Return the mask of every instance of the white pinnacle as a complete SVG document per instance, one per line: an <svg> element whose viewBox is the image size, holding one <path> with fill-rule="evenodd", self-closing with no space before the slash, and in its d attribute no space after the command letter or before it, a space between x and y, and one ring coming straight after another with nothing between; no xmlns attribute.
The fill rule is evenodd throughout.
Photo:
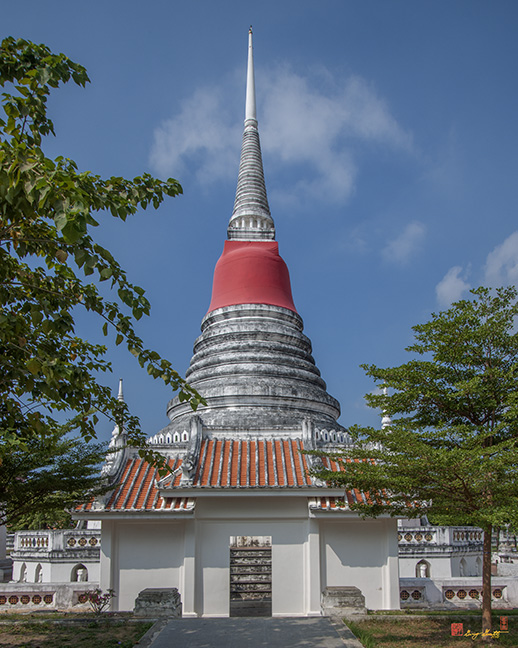
<svg viewBox="0 0 518 648"><path fill-rule="evenodd" d="M257 120L256 111L255 84L254 69L252 35L252 27L250 27L249 32L248 58L247 71L246 99L245 112L245 121L249 119Z"/></svg>
<svg viewBox="0 0 518 648"><path fill-rule="evenodd" d="M251 27L249 33L244 131L234 208L227 231L229 240L252 241L267 241L275 239L275 227L270 212L267 198L256 114L256 104L252 32Z"/></svg>
<svg viewBox="0 0 518 648"><path fill-rule="evenodd" d="M123 389L123 380L121 377L119 380L119 383L118 400L124 402Z"/></svg>
<svg viewBox="0 0 518 648"><path fill-rule="evenodd" d="M392 420L390 416L387 414L385 410L383 411L382 424L381 426L383 430L384 429L388 427L392 424ZM388 397L388 389L386 386L383 390L383 394Z"/></svg>

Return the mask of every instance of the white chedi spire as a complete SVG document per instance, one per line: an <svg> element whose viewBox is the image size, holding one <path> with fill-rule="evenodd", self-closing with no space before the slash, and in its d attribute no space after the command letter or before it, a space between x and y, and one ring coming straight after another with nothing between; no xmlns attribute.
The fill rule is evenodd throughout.
<svg viewBox="0 0 518 648"><path fill-rule="evenodd" d="M111 437L105 461L101 471L101 476L104 477L111 478L118 473L119 470L124 457L124 451L126 444L126 440L123 426L115 425ZM123 379L120 378L117 398L119 401L124 402L123 388Z"/></svg>
<svg viewBox="0 0 518 648"><path fill-rule="evenodd" d="M390 416L385 412L387 411L383 411L383 414L381 424L381 428L384 429L388 427L392 424L392 420ZM383 394L388 397L388 388L386 387L384 388L383 389Z"/></svg>
<svg viewBox="0 0 518 648"><path fill-rule="evenodd" d="M112 432L112 440L110 444L110 447L115 438L119 437L120 435L124 433L124 428L122 428L116 423ZM119 385L117 398L120 402L124 402L123 387L123 380L121 377L119 380Z"/></svg>
<svg viewBox="0 0 518 648"><path fill-rule="evenodd" d="M252 32L250 27L249 34L246 92L245 111L245 119L237 188L233 212L227 231L229 240L251 241L260 240L275 240L275 229L268 203L263 168L256 112L256 103Z"/></svg>

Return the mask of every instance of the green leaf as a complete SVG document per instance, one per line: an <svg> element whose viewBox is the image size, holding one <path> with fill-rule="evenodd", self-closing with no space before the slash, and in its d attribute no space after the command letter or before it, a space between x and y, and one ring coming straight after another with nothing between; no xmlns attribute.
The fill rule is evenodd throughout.
<svg viewBox="0 0 518 648"><path fill-rule="evenodd" d="M56 257L61 263L65 263L68 257L68 253L61 249L58 249L56 252Z"/></svg>
<svg viewBox="0 0 518 648"><path fill-rule="evenodd" d="M29 371L34 375L38 374L41 368L41 364L37 359L33 358L27 362L26 366Z"/></svg>
<svg viewBox="0 0 518 648"><path fill-rule="evenodd" d="M43 314L39 310L35 309L31 309L31 318L33 322L36 326L40 324L43 318Z"/></svg>
<svg viewBox="0 0 518 648"><path fill-rule="evenodd" d="M58 231L62 231L65 226L67 225L68 221L67 215L63 212L59 212L54 218L54 222Z"/></svg>

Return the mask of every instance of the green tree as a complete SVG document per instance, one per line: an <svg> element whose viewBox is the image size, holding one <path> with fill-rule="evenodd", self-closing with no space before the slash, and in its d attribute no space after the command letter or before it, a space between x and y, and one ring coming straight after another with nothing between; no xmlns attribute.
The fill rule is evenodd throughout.
<svg viewBox="0 0 518 648"><path fill-rule="evenodd" d="M0 112L0 456L27 449L31 444L61 439L63 418L67 420L66 430L77 433L85 442L94 438L100 412L124 426L130 444L140 446L142 456L157 463L161 457L145 449L145 438L136 419L99 379L102 372L111 371L104 345L93 344L75 333L75 318L79 308L95 313L105 335L112 331L116 345L124 343L149 374L164 381L195 409L202 399L157 352L147 349L134 330L135 321L148 314L150 306L141 288L130 283L125 272L108 250L95 242L91 232L100 219L115 217L124 220L141 208L158 207L165 197L178 195L183 190L176 180L160 181L146 174L129 181L118 176L104 179L87 171L81 172L72 160L66 158L48 159L43 150L44 137L54 133L53 123L47 114L47 98L51 90L68 81L84 86L89 80L85 69L62 54L55 55L44 45L6 37L0 45L0 84L5 90L2 96L3 118ZM101 295L99 283L106 282L111 286L110 300ZM0 464L0 483L3 479L3 468Z"/></svg>
<svg viewBox="0 0 518 648"><path fill-rule="evenodd" d="M92 497L106 492L108 485L99 480L99 470L106 453L105 444L86 443L80 439L71 438L65 434L52 436L48 435L33 438L30 444L24 448L21 443L14 447L0 446L1 460L0 500L2 504L0 511L0 523L4 524L8 523L11 531L22 529L61 528L70 526L71 516L68 510L88 495Z"/></svg>
<svg viewBox="0 0 518 648"><path fill-rule="evenodd" d="M518 312L517 291L513 286L492 291L483 287L472 291L473 299L456 302L448 310L434 314L429 322L413 327L416 341L406 349L416 357L399 367L381 368L371 365L362 366L382 390L366 396L367 404L391 416L391 424L380 429L353 426L350 430L356 443L352 449L335 456L346 469L336 472L324 468L318 472L319 476L335 485L369 492L372 500L370 505L356 504L351 507L367 517L386 514L409 517L430 516L434 523L453 525L474 525L483 529L483 629L491 629L491 537L493 527L516 523L518 519L518 336L516 328Z"/></svg>

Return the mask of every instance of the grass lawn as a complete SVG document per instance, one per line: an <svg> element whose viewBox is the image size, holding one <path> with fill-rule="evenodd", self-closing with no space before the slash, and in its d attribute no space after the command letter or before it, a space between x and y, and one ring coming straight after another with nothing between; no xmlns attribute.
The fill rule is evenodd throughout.
<svg viewBox="0 0 518 648"><path fill-rule="evenodd" d="M67 623L60 624L58 619L41 621L28 617L10 620L7 615L0 617L0 647L27 648L82 648L132 648L153 624L145 622L131 623L119 620L97 621L88 618L84 622L71 624Z"/></svg>
<svg viewBox="0 0 518 648"><path fill-rule="evenodd" d="M472 633L477 633L481 631L481 620L480 613L467 616L455 614L447 616L438 616L426 617L422 615L403 614L397 618L389 617L385 618L381 615L370 615L363 620L347 624L366 648L464 648L476 645L487 645L480 636L451 636L451 623L462 623L464 635L468 630ZM502 633L498 638L494 637L490 645L496 645L518 648L518 616L511 611L501 612L501 616L508 616L508 634ZM493 615L493 631L498 630L500 626L499 615Z"/></svg>

